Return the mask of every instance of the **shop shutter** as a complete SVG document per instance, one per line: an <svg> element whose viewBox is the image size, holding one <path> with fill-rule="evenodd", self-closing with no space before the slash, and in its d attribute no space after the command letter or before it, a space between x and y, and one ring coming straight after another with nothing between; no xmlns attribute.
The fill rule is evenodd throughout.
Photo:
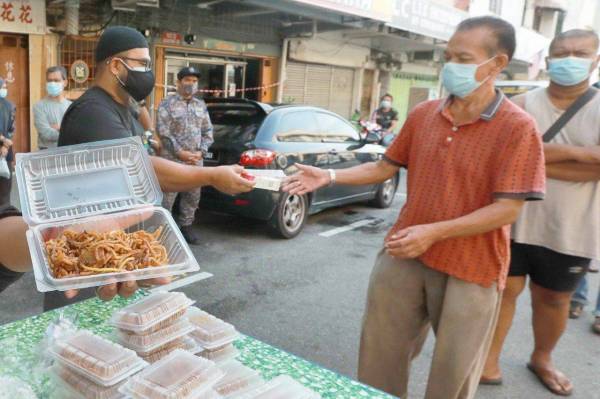
<svg viewBox="0 0 600 399"><path fill-rule="evenodd" d="M286 68L286 79L283 92L283 101L289 103L309 105L320 107L330 110L348 118L352 112L353 91L355 71L349 68L343 68L326 65L301 63L288 61Z"/></svg>

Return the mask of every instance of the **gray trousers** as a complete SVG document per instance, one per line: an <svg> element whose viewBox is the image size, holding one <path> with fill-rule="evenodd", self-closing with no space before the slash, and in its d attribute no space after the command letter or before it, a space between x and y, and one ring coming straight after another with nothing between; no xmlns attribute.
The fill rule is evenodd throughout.
<svg viewBox="0 0 600 399"><path fill-rule="evenodd" d="M180 196L179 210L178 221L181 226L188 226L193 224L195 217L195 213L198 208L201 195L201 188L192 191L179 193L164 193L162 206L171 212L172 212L173 205L178 195Z"/></svg>
<svg viewBox="0 0 600 399"><path fill-rule="evenodd" d="M474 397L493 335L500 308L501 294L495 285L487 288L460 280L434 270L415 260L402 260L391 257L381 252L378 257L370 279L366 309L363 321L360 349L358 377L360 381L402 398L406 398L411 362L419 353L432 326L436 339L425 399L469 399Z"/></svg>

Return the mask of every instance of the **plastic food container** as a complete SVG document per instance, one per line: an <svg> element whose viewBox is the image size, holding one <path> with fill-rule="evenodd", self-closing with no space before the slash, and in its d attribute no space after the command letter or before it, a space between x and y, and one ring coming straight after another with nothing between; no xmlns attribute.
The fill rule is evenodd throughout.
<svg viewBox="0 0 600 399"><path fill-rule="evenodd" d="M266 383L264 381L260 376L258 372L236 361L232 361L218 367L226 374L222 379L218 381L214 388L218 393L225 397L229 397L235 395L254 389Z"/></svg>
<svg viewBox="0 0 600 399"><path fill-rule="evenodd" d="M54 382L55 388L66 391L64 395L70 398L91 399L124 399L125 397L118 389L126 382L124 381L109 387L104 387L97 384L88 379L77 374L65 367L56 364L51 367L51 378Z"/></svg>
<svg viewBox="0 0 600 399"><path fill-rule="evenodd" d="M236 396L236 398L243 399L315 399L320 399L322 396L307 388L287 375L281 375L259 387L246 393Z"/></svg>
<svg viewBox="0 0 600 399"><path fill-rule="evenodd" d="M185 313L187 309L194 301L189 299L184 293L158 291L116 312L111 318L110 323L114 326L120 329L134 332L138 334L146 334L154 332L163 328L173 323L181 318Z"/></svg>
<svg viewBox="0 0 600 399"><path fill-rule="evenodd" d="M159 206L162 200L162 193L148 156L138 137L90 143L30 153L17 154L16 173L23 216L30 227L27 236L38 291L44 292L56 290L62 291L103 285L115 282L177 275L199 270L199 266L169 212ZM167 249L168 265L128 271L63 278L56 278L52 275L45 246L47 240L58 237L64 230L106 232L121 229L131 233L142 229L152 233L162 227L162 232L157 240Z"/></svg>
<svg viewBox="0 0 600 399"><path fill-rule="evenodd" d="M234 326L219 319L214 316L195 307L190 307L186 314L189 320L196 328L191 334L205 349L212 350L217 349L231 343L237 339L239 335Z"/></svg>
<svg viewBox="0 0 600 399"><path fill-rule="evenodd" d="M114 385L137 372L148 364L135 354L135 352L87 331L78 331L64 340L57 340L49 349L50 353L60 364L98 384L105 387Z"/></svg>
<svg viewBox="0 0 600 399"><path fill-rule="evenodd" d="M199 355L220 365L231 360L236 358L240 353L238 349L233 346L233 344L228 344L220 348L211 350L206 349L199 354Z"/></svg>
<svg viewBox="0 0 600 399"><path fill-rule="evenodd" d="M210 393L214 385L224 374L213 362L196 356L183 350L177 349L166 357L150 366L132 378L121 388L121 392L134 398L147 399L194 399Z"/></svg>
<svg viewBox="0 0 600 399"><path fill-rule="evenodd" d="M141 335L121 330L116 331L119 342L125 346L137 352L142 356L147 356L160 349L167 349L172 342L181 338L194 331L194 326L188 320L184 318L175 323L149 334Z"/></svg>
<svg viewBox="0 0 600 399"><path fill-rule="evenodd" d="M147 362L152 364L160 360L165 357L172 352L177 349L182 349L193 354L196 354L204 350L200 345L198 345L194 339L188 336L186 336L182 339L175 340L173 345L169 345L162 349L156 350L152 352L141 357Z"/></svg>
<svg viewBox="0 0 600 399"><path fill-rule="evenodd" d="M283 180L286 176L282 170L249 169L244 171L242 176L246 178L255 182L255 189L262 189L272 191L279 191Z"/></svg>

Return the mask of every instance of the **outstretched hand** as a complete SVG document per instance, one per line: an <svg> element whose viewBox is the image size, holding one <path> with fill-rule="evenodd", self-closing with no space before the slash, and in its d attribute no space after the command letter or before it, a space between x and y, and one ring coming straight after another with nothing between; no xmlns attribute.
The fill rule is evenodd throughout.
<svg viewBox="0 0 600 399"><path fill-rule="evenodd" d="M322 187L327 186L330 182L330 176L327 170L320 169L315 167L299 164L294 165L299 169L299 172L284 179L282 186L282 190L292 195L303 195L307 193L312 192Z"/></svg>
<svg viewBox="0 0 600 399"><path fill-rule="evenodd" d="M224 193L232 195L251 191L254 187L255 183L243 177L242 175L244 168L238 165L233 165L229 166L222 166L214 167L211 186Z"/></svg>

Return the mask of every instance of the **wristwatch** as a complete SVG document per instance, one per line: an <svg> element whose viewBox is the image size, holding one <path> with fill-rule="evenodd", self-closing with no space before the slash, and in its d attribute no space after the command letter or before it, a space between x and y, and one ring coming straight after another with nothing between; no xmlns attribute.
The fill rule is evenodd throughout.
<svg viewBox="0 0 600 399"><path fill-rule="evenodd" d="M329 186L333 186L335 184L336 180L336 174L334 170L332 169L328 169L328 171L330 179Z"/></svg>

